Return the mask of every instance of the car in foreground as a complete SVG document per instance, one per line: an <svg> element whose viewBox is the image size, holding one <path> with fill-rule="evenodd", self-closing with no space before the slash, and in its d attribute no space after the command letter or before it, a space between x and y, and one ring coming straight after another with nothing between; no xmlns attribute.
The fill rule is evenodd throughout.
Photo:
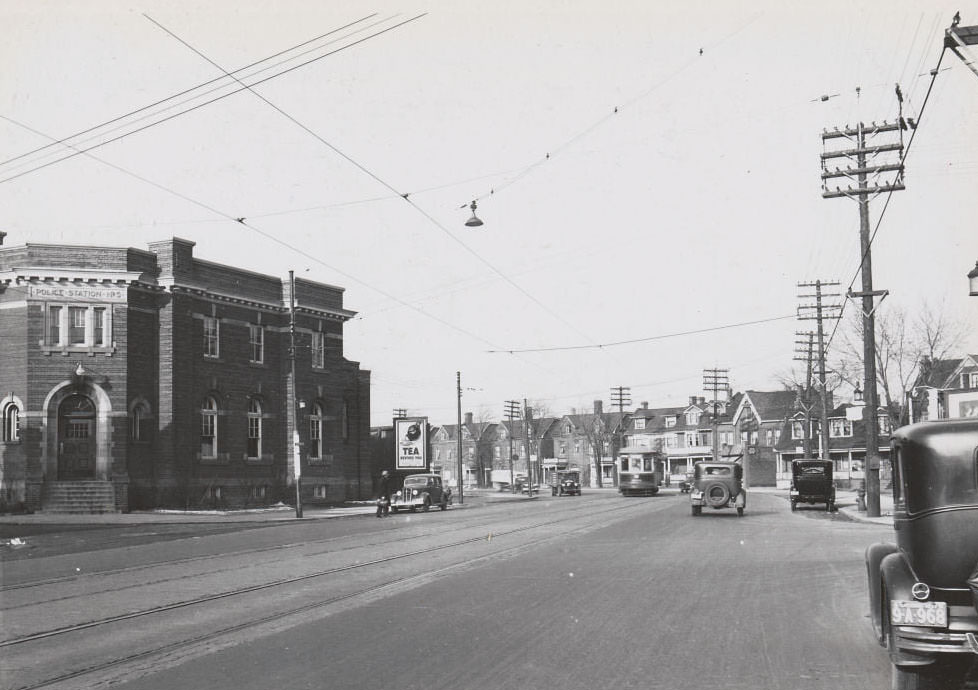
<svg viewBox="0 0 978 690"><path fill-rule="evenodd" d="M551 486L553 496L575 495L580 496L581 492L580 472L576 470L558 470Z"/></svg>
<svg viewBox="0 0 978 690"><path fill-rule="evenodd" d="M978 661L978 418L922 422L895 430L891 437L891 460L893 468L894 527L896 543L876 543L868 547L865 555L870 603L870 617L877 641L888 650L892 668L892 687L897 689L959 687L970 667Z"/></svg>
<svg viewBox="0 0 978 690"><path fill-rule="evenodd" d="M824 502L827 512L831 512L835 509L836 491L833 478L833 462L828 460L802 459L791 461L792 480L789 492L789 498L792 512L796 510L798 503L807 503L813 505Z"/></svg>
<svg viewBox="0 0 978 690"><path fill-rule="evenodd" d="M452 501L451 490L444 486L440 475L427 473L409 475L405 477L402 488L394 493L391 500L391 511L396 513L403 509L413 512L419 509L423 512L427 512L432 506L438 506L442 511L446 510Z"/></svg>
<svg viewBox="0 0 978 690"><path fill-rule="evenodd" d="M736 508L738 516L743 516L746 506L746 492L743 486L743 467L739 462L729 461L714 462L710 461L701 461L694 464L693 481L690 493L691 511L693 516L700 516L704 506L717 510L729 507Z"/></svg>

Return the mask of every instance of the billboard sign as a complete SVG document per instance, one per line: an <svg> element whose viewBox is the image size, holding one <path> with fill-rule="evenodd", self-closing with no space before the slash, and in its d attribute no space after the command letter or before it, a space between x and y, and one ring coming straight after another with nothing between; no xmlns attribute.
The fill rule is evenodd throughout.
<svg viewBox="0 0 978 690"><path fill-rule="evenodd" d="M427 417L414 417L412 418L399 418L394 420L396 457L396 470L428 470L428 462Z"/></svg>

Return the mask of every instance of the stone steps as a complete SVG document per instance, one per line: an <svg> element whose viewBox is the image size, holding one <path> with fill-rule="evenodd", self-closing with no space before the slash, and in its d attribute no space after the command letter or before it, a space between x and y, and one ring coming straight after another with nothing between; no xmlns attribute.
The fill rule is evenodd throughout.
<svg viewBox="0 0 978 690"><path fill-rule="evenodd" d="M47 482L42 493L42 512L52 514L92 514L117 512L115 505L115 493L113 484L108 481L96 481L71 481Z"/></svg>

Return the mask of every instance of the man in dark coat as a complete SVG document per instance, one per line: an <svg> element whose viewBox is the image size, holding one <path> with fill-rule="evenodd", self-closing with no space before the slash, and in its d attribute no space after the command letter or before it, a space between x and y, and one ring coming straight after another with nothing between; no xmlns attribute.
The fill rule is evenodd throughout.
<svg viewBox="0 0 978 690"><path fill-rule="evenodd" d="M388 470L383 470L381 476L376 514L378 518L389 515L391 494L390 481Z"/></svg>

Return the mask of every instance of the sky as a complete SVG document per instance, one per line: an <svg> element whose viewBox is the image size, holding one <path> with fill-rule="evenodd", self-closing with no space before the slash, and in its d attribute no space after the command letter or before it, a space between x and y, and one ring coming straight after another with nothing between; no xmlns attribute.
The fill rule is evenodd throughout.
<svg viewBox="0 0 978 690"><path fill-rule="evenodd" d="M878 309L941 310L969 333L962 349L978 353L978 298L968 296L966 275L978 258L978 76L942 47L944 30L960 10L963 25L978 24L978 3L761 0L753 3L642 0L366 2L118 0L0 3L4 34L0 58L0 224L7 246L41 242L138 247L173 236L195 241L195 257L284 278L288 273L345 288L345 306L358 314L345 325L345 355L372 372L372 424L386 424L397 407L442 424L456 419L456 372L461 372L463 410L499 419L506 400L529 399L555 415L610 402L612 387L629 387L632 405L670 406L701 394L704 368L726 368L734 390L774 390L794 363L795 333L815 326L795 319L802 282L835 281L859 291L859 214L855 200L821 198L822 129L897 118L896 83L901 85L904 115L920 120L906 158L906 189L870 203L874 288L890 291ZM474 199L482 227L466 227Z"/></svg>

